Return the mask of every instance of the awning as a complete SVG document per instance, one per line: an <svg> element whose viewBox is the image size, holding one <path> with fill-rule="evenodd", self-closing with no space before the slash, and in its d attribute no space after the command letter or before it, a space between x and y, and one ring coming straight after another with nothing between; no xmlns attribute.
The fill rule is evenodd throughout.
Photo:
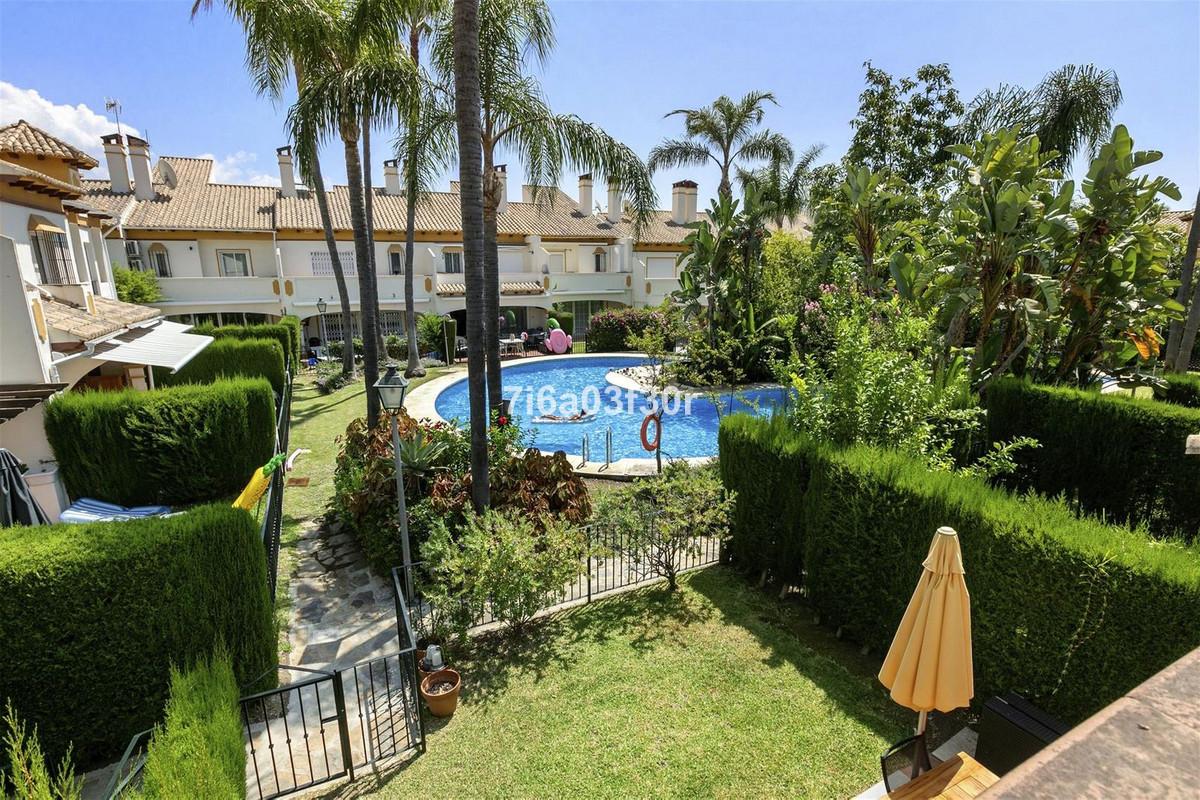
<svg viewBox="0 0 1200 800"><path fill-rule="evenodd" d="M14 384L0 385L0 424L12 418L35 406L66 387L66 383L54 383L50 384Z"/></svg>
<svg viewBox="0 0 1200 800"><path fill-rule="evenodd" d="M213 337L185 332L192 326L164 320L151 326L134 329L97 345L92 357L125 363L158 366L177 371L213 341Z"/></svg>

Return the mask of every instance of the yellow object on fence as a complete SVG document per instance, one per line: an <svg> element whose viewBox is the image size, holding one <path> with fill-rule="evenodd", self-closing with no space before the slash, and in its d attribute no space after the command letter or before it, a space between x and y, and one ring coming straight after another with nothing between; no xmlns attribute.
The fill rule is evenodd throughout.
<svg viewBox="0 0 1200 800"><path fill-rule="evenodd" d="M285 456L284 454L277 454L262 467L257 469L245 488L232 505L237 508L241 508L250 512L260 500L270 484L270 476L281 464Z"/></svg>

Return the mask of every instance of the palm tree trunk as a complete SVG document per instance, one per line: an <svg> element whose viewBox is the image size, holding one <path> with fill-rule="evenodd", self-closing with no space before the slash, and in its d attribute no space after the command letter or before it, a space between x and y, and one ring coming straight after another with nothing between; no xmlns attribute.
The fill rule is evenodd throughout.
<svg viewBox="0 0 1200 800"><path fill-rule="evenodd" d="M377 323L376 332L377 354L386 354L378 297L378 275L374 234L373 195L371 172L370 126L371 122L369 115L363 115L362 144L364 208L365 214L372 292L374 299L373 307Z"/></svg>
<svg viewBox="0 0 1200 800"><path fill-rule="evenodd" d="M485 303L483 280L484 244L480 78L479 67L479 0L453 0L453 34L455 99L458 141L461 209L464 251L464 278L466 293L471 450L472 500L475 509L482 512L489 504L488 458L484 326Z"/></svg>
<svg viewBox="0 0 1200 800"><path fill-rule="evenodd" d="M353 324L346 278L339 257L318 155L313 147L313 174L311 178L324 233L325 242L331 258L331 267L334 275L342 317L343 347L342 359L344 376L353 376L354 369Z"/></svg>
<svg viewBox="0 0 1200 800"><path fill-rule="evenodd" d="M378 378L378 323L376 315L377 301L374 276L371 270L368 231L364 204L362 167L359 155L357 121L350 123L343 123L341 131L343 139L348 182L351 219L354 235L357 269L359 274L360 310L362 325L364 376L367 398L367 425L373 429L378 420L380 407L378 395L373 387Z"/></svg>
<svg viewBox="0 0 1200 800"><path fill-rule="evenodd" d="M405 277L405 314L408 361L405 373L406 377L422 376L426 373L421 366L417 335L414 298L415 220L419 191L417 165L418 143L411 133L419 123L420 110L415 100L406 123L410 133L410 146L405 158L406 202ZM410 32L410 57L414 65L419 64L420 27L414 24Z"/></svg>
<svg viewBox="0 0 1200 800"><path fill-rule="evenodd" d="M1193 280L1200 290L1200 280L1196 280L1194 273L1197 251L1200 247L1200 191L1198 191L1195 208L1188 235L1176 300L1190 310L1186 320L1177 320L1170 323L1165 361L1167 369L1177 372L1186 372L1189 366L1191 353L1194 346L1197 328L1200 327L1200 305L1194 298L1189 306L1188 297L1192 290ZM1186 334L1188 327L1192 332L1189 340ZM1186 340L1190 344L1186 347L1182 346Z"/></svg>
<svg viewBox="0 0 1200 800"><path fill-rule="evenodd" d="M495 177L492 147L483 145L483 171L484 203L483 210L484 232L484 255L485 331L487 383L489 407L491 414L501 409L502 393L502 382L499 351L498 329L499 307L499 280L497 218L499 202L500 183Z"/></svg>

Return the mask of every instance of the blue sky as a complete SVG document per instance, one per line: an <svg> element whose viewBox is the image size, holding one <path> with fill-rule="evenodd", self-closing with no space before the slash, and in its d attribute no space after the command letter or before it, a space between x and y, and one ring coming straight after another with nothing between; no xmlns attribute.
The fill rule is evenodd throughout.
<svg viewBox="0 0 1200 800"><path fill-rule="evenodd" d="M670 109L705 104L724 92L735 96L753 87L775 91L781 107L769 110L766 124L788 136L798 148L821 141L831 161L846 149L867 59L894 74L910 74L923 63L948 62L963 99L1002 82L1030 85L1061 64L1092 62L1117 71L1126 97L1117 118L1128 126L1138 146L1165 152L1156 169L1179 183L1188 207L1200 184L1200 1L1158 2L864 2L553 2L559 46L541 74L552 108L598 122L644 157L658 140L681 133L679 119L662 119ZM244 72L241 32L218 11L189 20L190 0L150 2L29 2L0 0L0 123L23 116L98 153L98 137L111 126L103 117L105 96L117 96L124 106L123 121L148 137L156 155L214 155L219 180L270 182L276 178L274 148L285 143L282 124L287 110L257 96ZM670 183L685 176L700 181L702 201L716 189L716 170L690 169L655 175L662 206L669 205ZM344 182L339 149L323 157L328 181ZM375 181L382 182L383 145L391 136L380 131L375 150ZM510 165L510 194L515 196L519 166ZM563 187L574 196L574 176L567 175Z"/></svg>

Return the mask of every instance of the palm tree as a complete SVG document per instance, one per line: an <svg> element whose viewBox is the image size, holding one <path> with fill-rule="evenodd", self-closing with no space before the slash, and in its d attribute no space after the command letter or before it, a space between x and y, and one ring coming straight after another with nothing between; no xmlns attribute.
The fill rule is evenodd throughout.
<svg viewBox="0 0 1200 800"><path fill-rule="evenodd" d="M1177 372L1187 372L1200 328L1200 281L1195 274L1195 265L1200 244L1200 192L1198 192L1186 242L1176 300L1188 307L1186 320L1172 322L1169 331L1166 361L1167 368ZM1188 297L1189 291L1192 295L1189 304Z"/></svg>
<svg viewBox="0 0 1200 800"><path fill-rule="evenodd" d="M260 3L249 0L225 0L225 8L243 27L246 38L246 63L260 93L278 101L282 96L289 74L293 72L298 88L303 82L302 61L309 53L322 25L319 17L310 13L311 7L306 4L283 0L277 3ZM297 140L298 161L309 164L309 173L303 176L314 192L334 276L342 316L343 348L343 373L349 377L354 371L353 325L347 284L338 253L319 159L314 142ZM195 0L191 13L193 20L202 10L210 11L214 0Z"/></svg>
<svg viewBox="0 0 1200 800"><path fill-rule="evenodd" d="M1123 97L1117 75L1111 70L1102 70L1092 64L1080 65L1069 64L1047 74L1034 89L1003 84L995 90L984 90L971 101L960 125L960 139L973 142L986 133L1016 126L1021 135L1033 134L1038 136L1041 151L1059 153L1046 165L1067 172L1074 157L1082 152L1093 157L1099 143L1111 132L1113 116Z"/></svg>
<svg viewBox="0 0 1200 800"><path fill-rule="evenodd" d="M685 139L666 139L652 149L648 164L651 173L664 168L705 165L712 160L722 171L717 195L727 199L732 196L731 173L736 163L751 161L776 161L789 164L793 157L792 149L786 138L767 129L758 129L764 118L764 103L778 104L772 92L751 91L737 101L723 95L707 107L696 109L677 109L664 116L683 115L685 123Z"/></svg>
<svg viewBox="0 0 1200 800"><path fill-rule="evenodd" d="M572 115L555 114L547 105L536 79L526 74L527 61L544 62L554 45L553 18L544 0L483 0L480 7L480 30L481 138L484 199L485 342L487 349L487 381L490 408L499 409L502 395L497 319L500 315L497 220L501 188L494 166L498 152L509 151L522 157L531 183L538 186L556 185L565 167L596 174L597 179L615 182L628 196L635 231L649 222L657 200L648 170L634 152L598 127ZM433 59L442 74L448 76L451 37L443 28L434 44Z"/></svg>
<svg viewBox="0 0 1200 800"><path fill-rule="evenodd" d="M489 506L488 454L485 379L483 263L484 247L482 146L480 84L479 0L453 0L453 66L455 105L458 137L460 196L464 251L464 279L466 286L468 358L468 381L470 408L472 503L477 512Z"/></svg>
<svg viewBox="0 0 1200 800"><path fill-rule="evenodd" d="M379 398L373 386L378 377L379 341L377 276L373 267L373 220L368 216L363 162L358 148L361 137L369 149L369 121L392 116L413 92L419 91L419 78L413 65L394 48L395 23L383 24L369 15L380 7L370 3L331 2L327 4L326 25L319 45L320 57L312 59L308 77L288 115L288 124L295 138L320 142L328 135L337 135L342 141L348 181L348 195L359 279L365 385L367 389L367 424L373 428L379 418Z"/></svg>
<svg viewBox="0 0 1200 800"><path fill-rule="evenodd" d="M785 223L794 221L804 212L809 210L809 189L812 179L813 165L824 149L824 144L816 144L804 151L795 162L772 158L766 166L751 170L737 167L737 177L745 192L751 191L755 193L762 214L775 222L778 228L783 228Z"/></svg>

